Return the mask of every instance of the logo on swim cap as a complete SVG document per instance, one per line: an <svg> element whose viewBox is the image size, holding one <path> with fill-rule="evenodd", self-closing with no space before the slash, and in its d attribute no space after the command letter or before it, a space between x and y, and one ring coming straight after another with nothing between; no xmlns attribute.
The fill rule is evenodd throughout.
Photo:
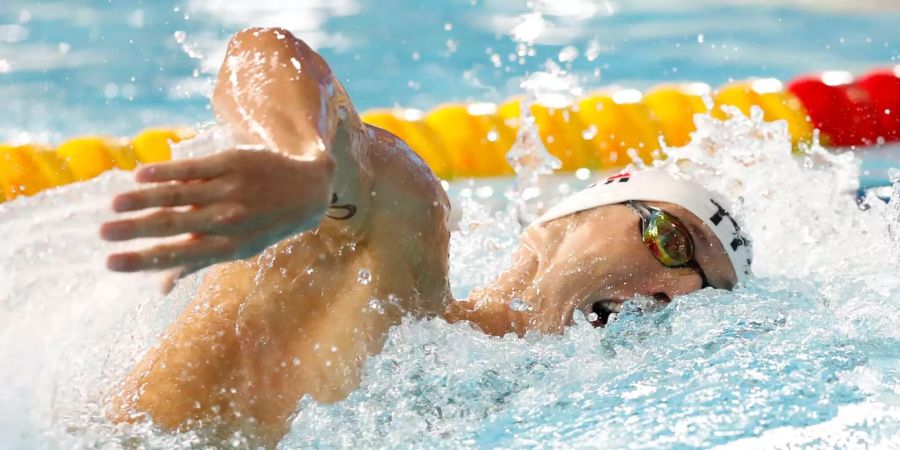
<svg viewBox="0 0 900 450"><path fill-rule="evenodd" d="M606 185L610 184L614 182L620 182L622 183L630 181L631 174L628 172L624 172L610 177L608 177L604 183Z"/></svg>

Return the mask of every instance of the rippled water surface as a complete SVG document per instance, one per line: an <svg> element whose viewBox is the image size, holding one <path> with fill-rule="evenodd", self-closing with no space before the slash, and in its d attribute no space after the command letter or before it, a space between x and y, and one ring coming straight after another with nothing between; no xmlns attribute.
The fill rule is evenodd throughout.
<svg viewBox="0 0 900 450"><path fill-rule="evenodd" d="M852 155L834 156L817 150L805 161L793 158L783 126L740 118L724 123L699 116L700 131L691 146L672 150L664 169L683 173L731 197L755 242L757 278L732 293L708 289L677 299L665 310L647 315L629 311L604 330L593 329L582 319L563 336L487 337L464 324L450 325L440 320L406 322L392 331L384 353L369 360L361 388L343 402L324 406L306 398L282 447L528 447L552 442L564 446L619 448L769 447L842 448L872 445L882 448L900 445L900 336L897 332L900 280L895 271L900 261L900 184L895 184L892 204L871 200L862 210L854 200L857 164ZM0 440L16 447L72 448L136 443L162 448L198 443L192 434L169 436L147 427L115 428L104 419L102 398L187 301L197 279L187 281L165 300L158 296L153 276L111 274L102 269L103 245L95 238L97 223L107 217L107 196L131 186L128 174L113 171L95 181L0 205L0 234L13 237L0 250L0 381ZM489 212L490 197L476 184L453 185L463 220L452 241L451 276L458 294L495 276L515 242L515 218L505 209ZM213 149L227 144L207 136L181 146L177 153Z"/></svg>
<svg viewBox="0 0 900 450"><path fill-rule="evenodd" d="M317 0L290 1L162 0L4 0L0 5L0 125L0 141L42 137L54 141L73 135L88 133L133 134L146 125L192 124L209 120L206 97L210 76L217 71L229 34L245 26L285 26L322 51L361 109L399 105L427 108L449 100L497 101L519 92L519 78L540 68L548 58L570 68L586 89L615 83L641 89L659 81L702 81L714 85L749 76L771 76L787 79L802 73L831 69L858 71L897 63L900 32L900 7L895 0L760 1L568 0L539 1L511 0ZM522 58L515 38L536 43Z"/></svg>

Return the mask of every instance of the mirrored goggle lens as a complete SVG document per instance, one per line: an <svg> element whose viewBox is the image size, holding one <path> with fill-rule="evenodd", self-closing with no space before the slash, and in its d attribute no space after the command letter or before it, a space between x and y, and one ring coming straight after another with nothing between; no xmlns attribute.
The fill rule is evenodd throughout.
<svg viewBox="0 0 900 450"><path fill-rule="evenodd" d="M662 211L655 210L643 234L643 241L659 261L669 267L681 266L690 262L693 257L693 247L690 235L685 226L672 216Z"/></svg>

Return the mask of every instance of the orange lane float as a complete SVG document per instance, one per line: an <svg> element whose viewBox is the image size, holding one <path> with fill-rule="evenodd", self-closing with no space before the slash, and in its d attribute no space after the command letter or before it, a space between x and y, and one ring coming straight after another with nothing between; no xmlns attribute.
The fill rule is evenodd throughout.
<svg viewBox="0 0 900 450"><path fill-rule="evenodd" d="M767 121L784 120L797 150L812 139L816 128L824 145L853 148L900 141L900 66L888 69L874 70L856 79L850 73L832 71L813 76L800 77L784 85L778 79L764 78L729 83L714 90L704 83L663 84L643 92L632 89L610 89L593 92L575 101L531 105L531 110L541 138L549 152L561 160L563 170L620 168L638 157L646 162L661 156L660 146L681 146L690 141L695 113L708 113L721 118L725 116L724 105L733 106L748 115L752 107L759 107ZM513 173L504 156L514 142L521 117L522 99L514 98L502 103L443 104L429 111L397 108L372 110L361 115L364 121L393 133L407 142L441 179L506 176ZM157 128L143 131L131 139L90 136L71 139L54 148L40 145L0 145L0 202L91 177L114 168L130 170L139 164L170 160L170 145L195 134L187 128Z"/></svg>

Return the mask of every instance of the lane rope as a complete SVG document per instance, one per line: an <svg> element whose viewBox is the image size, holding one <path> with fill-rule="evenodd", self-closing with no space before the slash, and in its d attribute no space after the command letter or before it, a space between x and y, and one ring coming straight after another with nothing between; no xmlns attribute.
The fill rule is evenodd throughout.
<svg viewBox="0 0 900 450"><path fill-rule="evenodd" d="M546 148L562 162L562 170L621 168L631 162L633 154L647 162L660 156L661 145L680 146L687 144L694 129L693 115L707 113L720 119L726 116L721 106L732 105L748 116L753 106L760 107L766 121L785 120L796 150L812 140L817 129L821 144L834 147L867 147L900 141L900 67L873 70L857 78L848 72L834 71L799 77L785 84L774 78L761 78L729 83L714 90L703 82L660 85L643 92L632 89L608 89L595 91L561 108L535 104L531 110ZM429 111L402 108L369 110L361 115L364 121L395 134L409 144L441 179L508 176L513 173L504 156L514 142L521 115L521 98L513 98L501 103L452 103L440 105ZM70 139L55 147L40 144L0 145L0 202L65 184L87 180L113 168L131 170L139 164L163 161L171 158L171 145L196 134L185 126L145 129L130 139L87 135Z"/></svg>

